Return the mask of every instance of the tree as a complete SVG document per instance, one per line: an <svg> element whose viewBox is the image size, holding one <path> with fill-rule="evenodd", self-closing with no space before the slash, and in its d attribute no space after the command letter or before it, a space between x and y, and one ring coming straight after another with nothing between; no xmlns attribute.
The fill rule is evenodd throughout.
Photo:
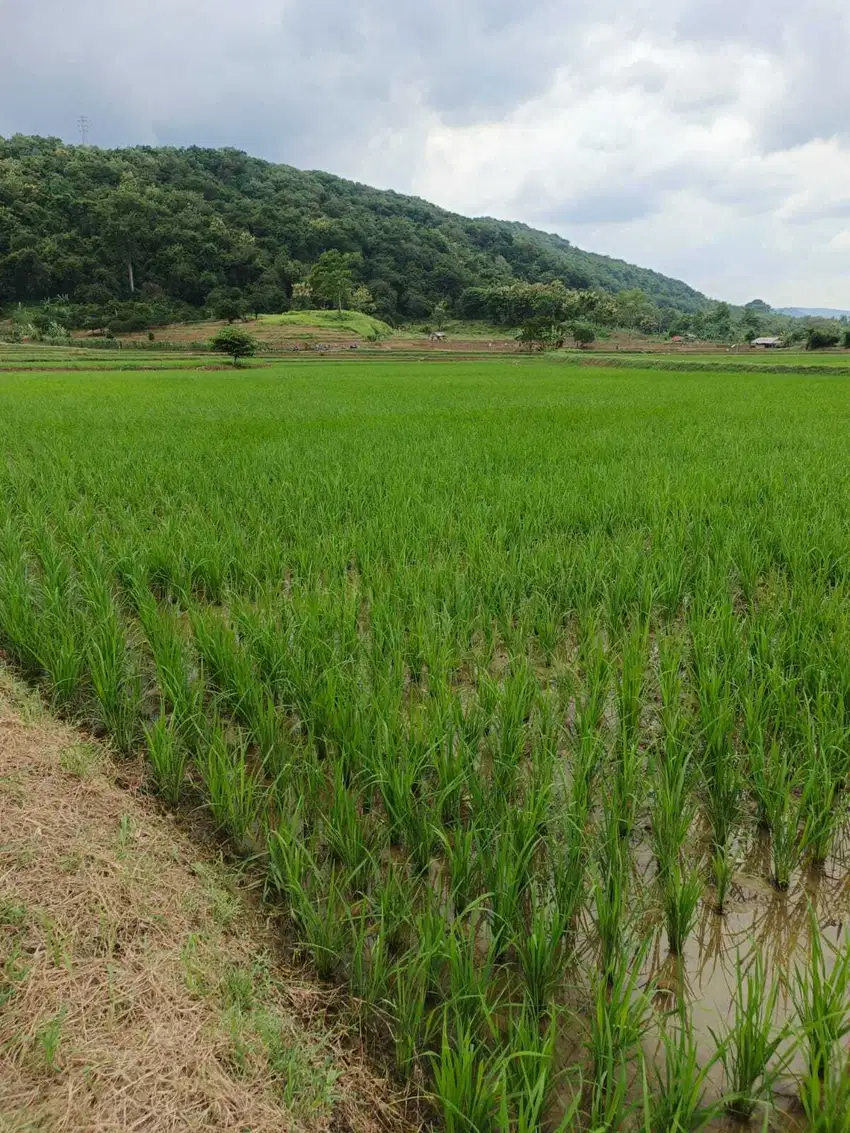
<svg viewBox="0 0 850 1133"><path fill-rule="evenodd" d="M334 250L323 252L310 272L308 279L309 288L313 297L337 307L340 313L350 297L353 283L352 264L352 255Z"/></svg>
<svg viewBox="0 0 850 1133"><path fill-rule="evenodd" d="M446 321L448 316L448 303L444 300L439 300L433 307L431 313L431 317L438 331L439 330L444 330Z"/></svg>
<svg viewBox="0 0 850 1133"><path fill-rule="evenodd" d="M352 310L358 311L363 313L370 314L374 312L376 306L375 301L369 288L365 285L360 285L354 289L350 299L350 305Z"/></svg>
<svg viewBox="0 0 850 1133"><path fill-rule="evenodd" d="M709 329L710 337L723 340L730 338L732 333L731 316L731 309L728 303L724 302L718 302L714 307L709 318Z"/></svg>
<svg viewBox="0 0 850 1133"><path fill-rule="evenodd" d="M825 349L836 346L839 341L839 334L816 327L810 327L807 332L806 349L811 350Z"/></svg>
<svg viewBox="0 0 850 1133"><path fill-rule="evenodd" d="M744 339L748 342L752 342L754 338L758 337L763 328L762 318L760 317L759 308L754 304L759 301L755 301L745 306L742 316L741 325L741 329Z"/></svg>
<svg viewBox="0 0 850 1133"><path fill-rule="evenodd" d="M532 350L558 349L563 346L565 337L565 329L562 323L553 323L551 319L540 318L526 320L517 337L518 342Z"/></svg>
<svg viewBox="0 0 850 1133"><path fill-rule="evenodd" d="M229 326L220 330L210 341L210 346L213 351L231 356L233 360L233 365L237 366L241 358L250 357L256 354L259 345L256 339L245 330Z"/></svg>
<svg viewBox="0 0 850 1133"><path fill-rule="evenodd" d="M842 337L842 346L846 349L850 349L850 330L845 330Z"/></svg>
<svg viewBox="0 0 850 1133"><path fill-rule="evenodd" d="M207 296L206 305L212 312L214 318L231 323L244 316L246 309L246 303L240 291L234 287L227 289L216 289Z"/></svg>
<svg viewBox="0 0 850 1133"><path fill-rule="evenodd" d="M576 344L581 348L590 345L597 338L593 327L587 322L578 321L571 324L570 330Z"/></svg>

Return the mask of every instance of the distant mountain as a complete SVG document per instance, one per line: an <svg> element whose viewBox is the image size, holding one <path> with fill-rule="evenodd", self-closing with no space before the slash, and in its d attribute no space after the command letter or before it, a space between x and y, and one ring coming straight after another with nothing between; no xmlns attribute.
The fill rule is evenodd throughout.
<svg viewBox="0 0 850 1133"><path fill-rule="evenodd" d="M773 308L773 312L797 318L814 317L819 317L831 319L838 319L842 317L850 317L850 310L823 308L786 307L782 308Z"/></svg>
<svg viewBox="0 0 850 1133"><path fill-rule="evenodd" d="M293 286L324 251L335 250L356 255L356 282L368 285L382 317L426 317L438 301L447 300L452 310L465 310L464 295L477 288L521 281L545 283L560 280L569 288L597 288L613 293L640 287L661 310L699 313L709 307L706 297L682 282L617 259L580 250L564 238L515 223L456 215L422 200L344 180L326 173L270 164L235 150L148 148L108 150L67 145L59 139L17 136L0 140L0 306L64 295L75 303L102 304L131 297L172 300L199 307L221 288L263 297L260 309L278 311L288 305Z"/></svg>

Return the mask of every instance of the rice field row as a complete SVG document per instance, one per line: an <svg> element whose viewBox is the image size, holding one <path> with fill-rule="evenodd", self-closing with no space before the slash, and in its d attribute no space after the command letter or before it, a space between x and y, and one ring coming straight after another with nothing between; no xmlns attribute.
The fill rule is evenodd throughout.
<svg viewBox="0 0 850 1133"><path fill-rule="evenodd" d="M850 771L850 461L850 387L842 376L648 372L534 363L326 364L223 373L0 374L0 635L4 651L59 709L107 735L118 752L146 752L154 785L169 806L203 808L236 853L254 857L264 870L269 898L286 906L295 940L320 977L346 983L377 1050L432 1097L436 1118L449 1133L544 1130L659 1133L714 1128L724 1115L770 1127L848 1133L850 1001L848 778Z"/></svg>

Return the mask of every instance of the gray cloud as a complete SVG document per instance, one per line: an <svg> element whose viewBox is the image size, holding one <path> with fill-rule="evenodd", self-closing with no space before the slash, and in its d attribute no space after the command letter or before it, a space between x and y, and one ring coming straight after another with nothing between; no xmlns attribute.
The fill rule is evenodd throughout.
<svg viewBox="0 0 850 1133"><path fill-rule="evenodd" d="M832 185L850 179L850 130L845 109L850 99L850 12L836 0L648 0L638 8L617 0L422 0L414 6L391 0L149 0L145 5L122 0L0 0L0 133L35 132L76 140L76 116L88 114L95 144L234 145L260 156L428 195L453 208L506 215L560 230L571 239L678 274L700 287L765 291L769 281L789 289L777 302L805 301L795 288L824 286L810 301L848 307L836 251L816 256L803 242L825 247L842 232L849 207Z"/></svg>

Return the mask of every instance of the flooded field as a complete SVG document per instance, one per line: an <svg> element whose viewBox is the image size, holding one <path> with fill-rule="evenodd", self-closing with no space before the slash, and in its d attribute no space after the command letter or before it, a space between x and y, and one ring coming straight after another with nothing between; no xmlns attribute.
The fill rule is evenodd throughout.
<svg viewBox="0 0 850 1133"><path fill-rule="evenodd" d="M108 738L118 755L144 752L163 804L207 815L231 850L263 869L268 899L287 909L292 939L320 976L350 989L376 1057L430 1098L435 1118L451 1133L542 1130L659 1133L738 1127L848 1133L850 1002L848 779L850 772L850 387L843 374L695 373L571 367L538 359L416 363L366 360L244 370L0 374L0 635L3 651L58 709Z"/></svg>

